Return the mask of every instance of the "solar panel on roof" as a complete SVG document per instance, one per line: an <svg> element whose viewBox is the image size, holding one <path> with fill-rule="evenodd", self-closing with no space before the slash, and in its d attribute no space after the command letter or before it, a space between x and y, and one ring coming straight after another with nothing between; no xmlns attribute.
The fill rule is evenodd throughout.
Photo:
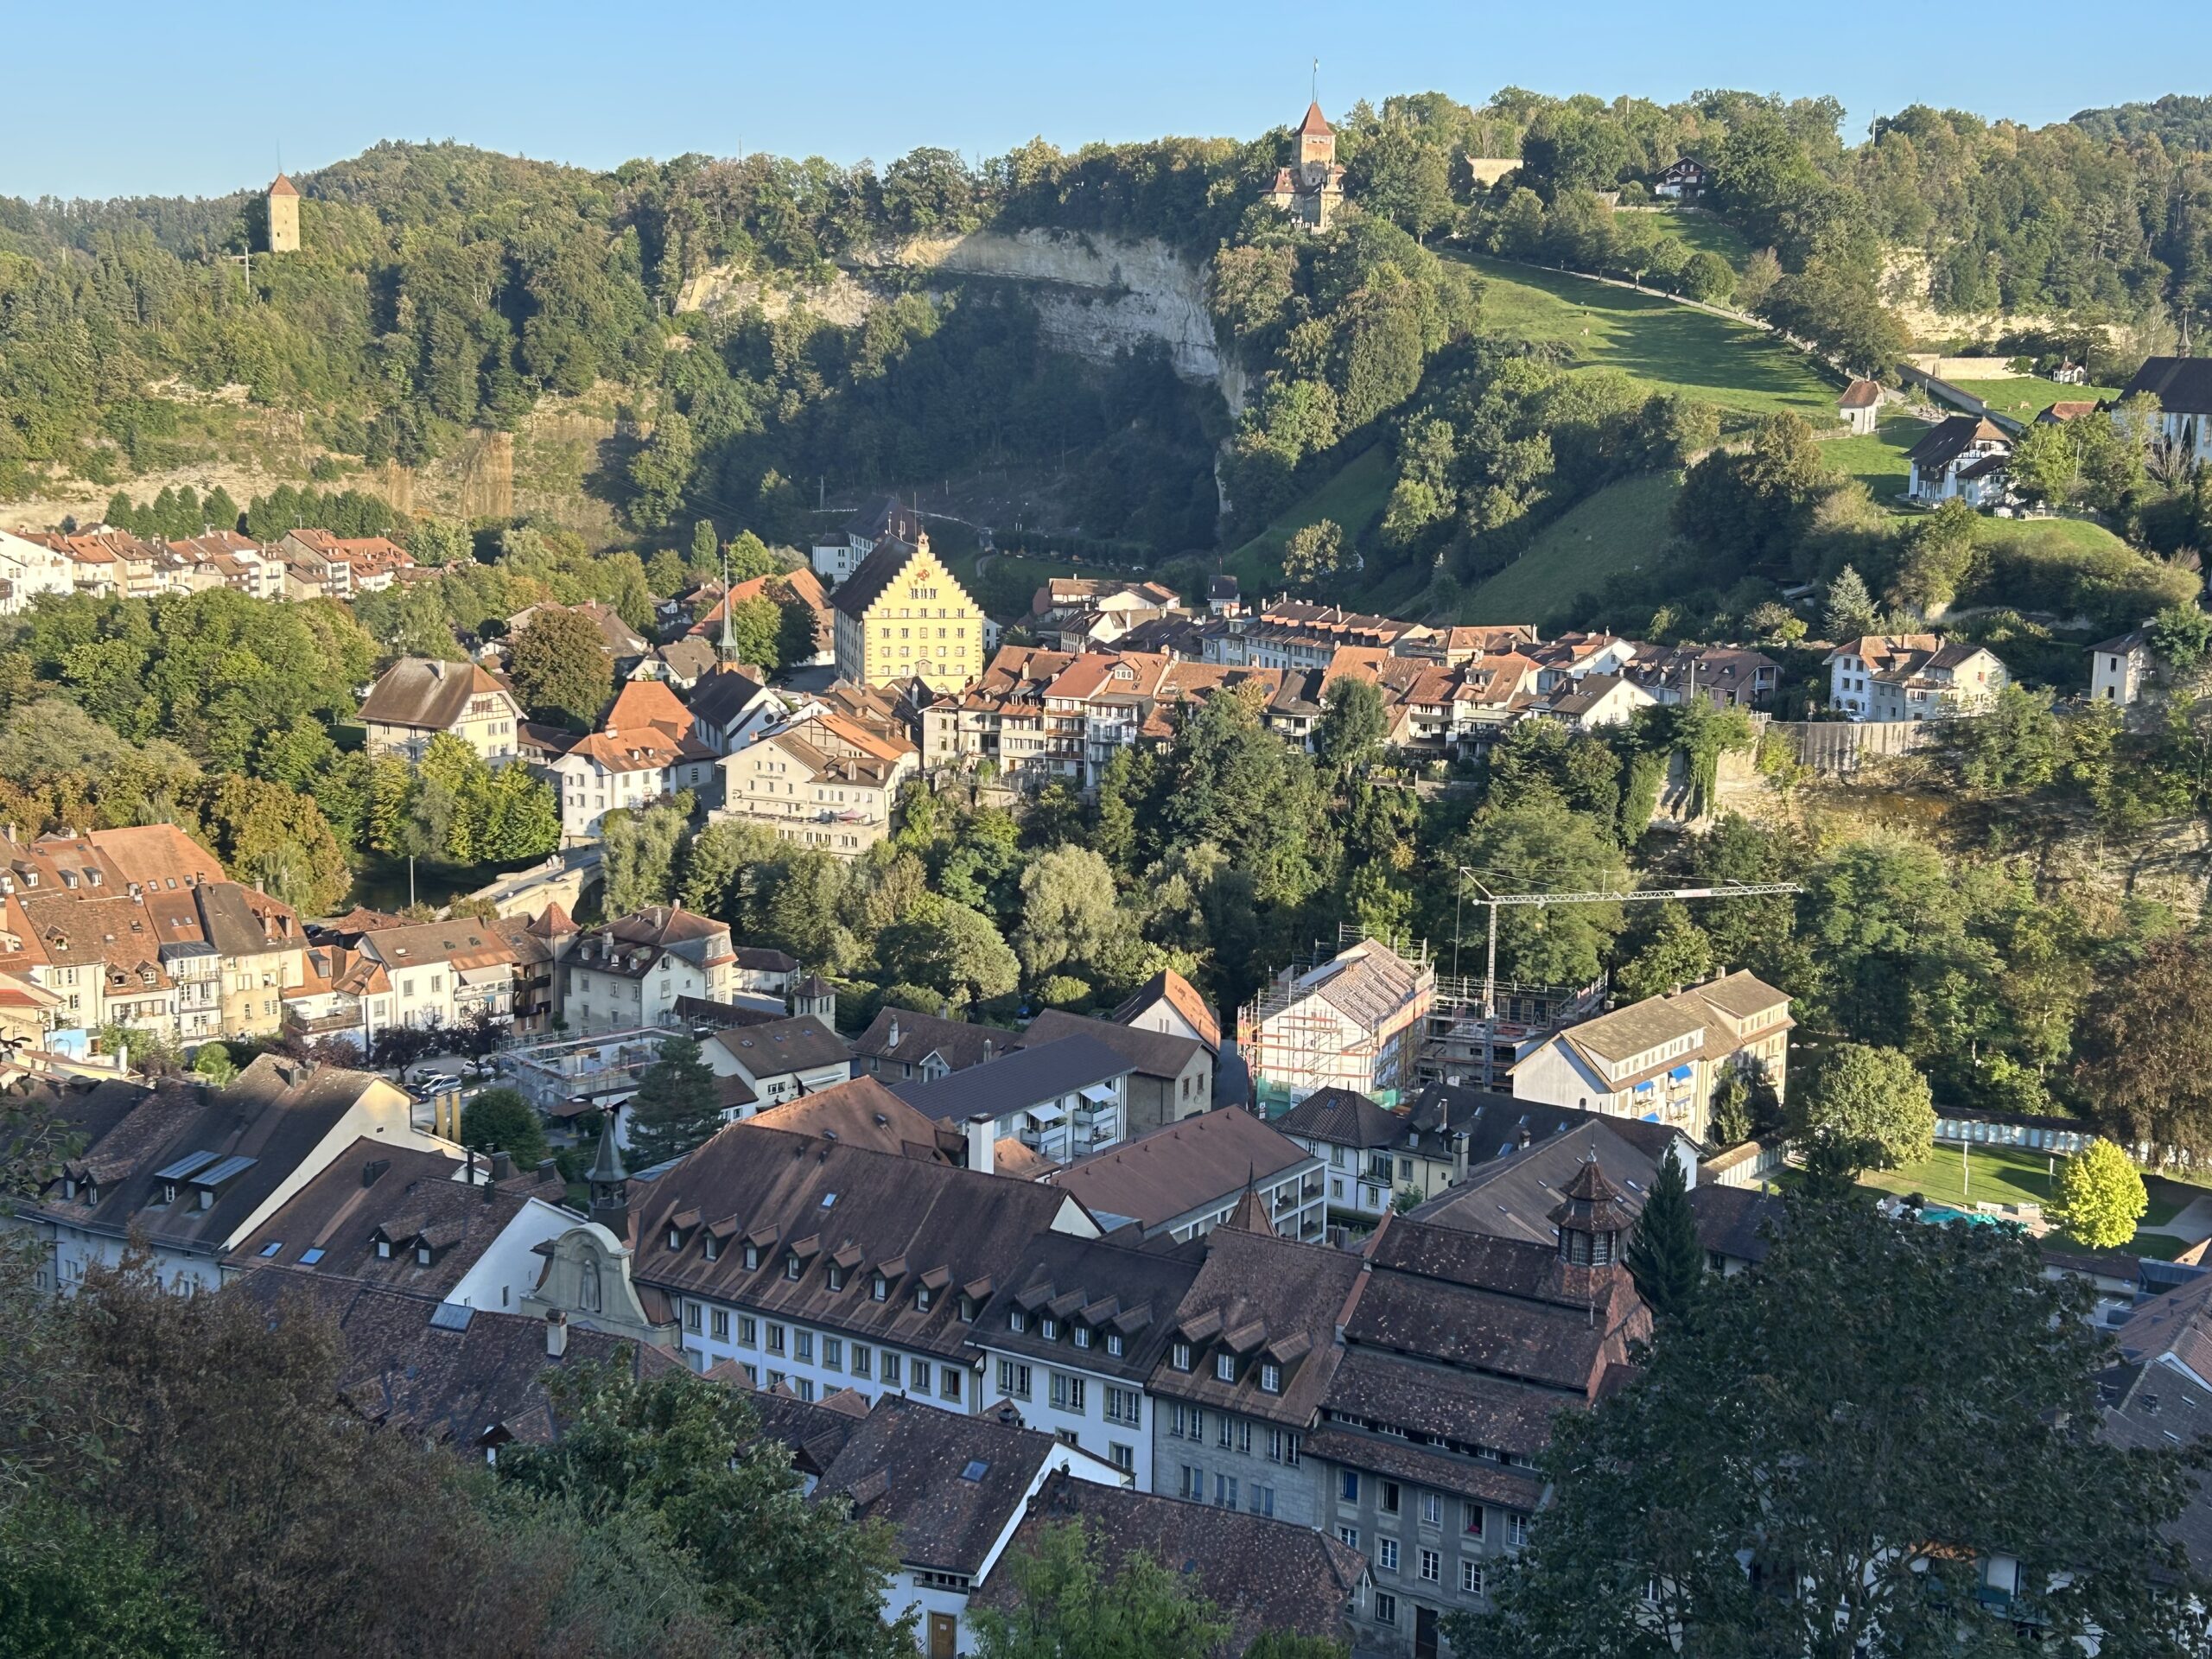
<svg viewBox="0 0 2212 1659"><path fill-rule="evenodd" d="M176 1160L164 1168L156 1172L154 1179L158 1181L174 1181L181 1180L214 1162L218 1154L206 1151L197 1151Z"/></svg>
<svg viewBox="0 0 2212 1659"><path fill-rule="evenodd" d="M429 1319L430 1328L462 1332L468 1329L475 1310L471 1306L442 1301L435 1310Z"/></svg>
<svg viewBox="0 0 2212 1659"><path fill-rule="evenodd" d="M228 1181L254 1165L258 1160L250 1156L232 1155L214 1165L194 1177L195 1184L213 1187Z"/></svg>

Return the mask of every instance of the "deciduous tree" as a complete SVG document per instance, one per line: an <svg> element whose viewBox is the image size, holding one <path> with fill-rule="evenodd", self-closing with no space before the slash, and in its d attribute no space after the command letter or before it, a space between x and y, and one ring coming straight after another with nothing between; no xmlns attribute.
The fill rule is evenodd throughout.
<svg viewBox="0 0 2212 1659"><path fill-rule="evenodd" d="M1891 1169L1926 1158L1932 1148L1935 1117L1929 1084L1907 1057L1896 1050L1844 1042L1824 1052L1808 1077L1789 1092L1788 1107L1792 1137L1829 1141L1852 1151L1860 1168Z"/></svg>
<svg viewBox="0 0 2212 1659"><path fill-rule="evenodd" d="M518 696L533 717L564 721L579 730L588 729L612 696L613 670L601 631L588 618L568 610L550 607L540 609L512 639L507 669Z"/></svg>
<svg viewBox="0 0 2212 1659"><path fill-rule="evenodd" d="M2091 1140L2080 1152L2067 1159L2059 1170L2057 1201L2053 1207L2054 1217L2085 1243L2100 1250L2124 1245L2132 1240L2149 1201L2141 1173L2122 1148L2101 1136Z"/></svg>

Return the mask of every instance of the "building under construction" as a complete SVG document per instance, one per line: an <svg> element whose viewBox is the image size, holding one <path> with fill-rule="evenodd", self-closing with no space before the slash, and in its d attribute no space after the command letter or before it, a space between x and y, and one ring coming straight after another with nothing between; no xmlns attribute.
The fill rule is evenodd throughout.
<svg viewBox="0 0 2212 1659"><path fill-rule="evenodd" d="M1238 1049L1251 1071L1261 1112L1272 1116L1319 1089L1335 1087L1355 1090L1391 1106L1416 1083L1418 1058L1434 995L1436 976L1424 947L1410 958L1377 940L1363 938L1317 963L1287 967L1238 1013Z"/></svg>

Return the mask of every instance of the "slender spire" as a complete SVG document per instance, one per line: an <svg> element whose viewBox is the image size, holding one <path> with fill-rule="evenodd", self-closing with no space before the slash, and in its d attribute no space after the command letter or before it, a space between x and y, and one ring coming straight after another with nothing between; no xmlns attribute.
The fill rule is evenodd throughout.
<svg viewBox="0 0 2212 1659"><path fill-rule="evenodd" d="M626 1241L628 1234L627 1178L616 1141L618 1106L606 1112L594 1161L585 1178L589 1192L589 1219L607 1228L617 1238Z"/></svg>
<svg viewBox="0 0 2212 1659"><path fill-rule="evenodd" d="M721 550L721 582L724 591L721 597L720 639L717 649L718 658L725 664L735 660L736 652L732 629L732 598L728 561L728 550L725 544Z"/></svg>

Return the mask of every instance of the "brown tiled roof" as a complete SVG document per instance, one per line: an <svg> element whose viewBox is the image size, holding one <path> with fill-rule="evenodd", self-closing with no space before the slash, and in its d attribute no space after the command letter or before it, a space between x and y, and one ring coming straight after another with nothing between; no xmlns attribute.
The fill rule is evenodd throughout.
<svg viewBox="0 0 2212 1659"><path fill-rule="evenodd" d="M217 882L226 879L219 860L175 825L162 823L90 831L87 839L120 870L126 880L145 887L180 887L202 881Z"/></svg>
<svg viewBox="0 0 2212 1659"><path fill-rule="evenodd" d="M1781 1198L1753 1189L1701 1182L1688 1193L1700 1244L1706 1250L1752 1262L1764 1260L1771 1246L1764 1232L1779 1224L1787 1212Z"/></svg>
<svg viewBox="0 0 2212 1659"><path fill-rule="evenodd" d="M1164 1354L1180 1306L1199 1269L1198 1261L1183 1251L1170 1253L1116 1242L1044 1232L1033 1239L1005 1276L1003 1285L975 1321L971 1339L980 1345L1124 1377L1141 1386ZM1058 1322L1058 1334L1049 1339L1042 1334L1040 1316L1048 1311ZM1124 1351L1118 1358L1107 1347L1108 1332L1122 1336ZM1079 1326L1093 1333L1087 1349L1075 1345ZM1024 1329L1012 1329L1012 1315L1022 1313Z"/></svg>
<svg viewBox="0 0 2212 1659"><path fill-rule="evenodd" d="M41 1211L79 1228L118 1237L140 1229L155 1245L213 1254L289 1179L369 1089L392 1086L370 1074L263 1055L219 1090L180 1084L161 1090L64 1169L80 1180L89 1174L98 1179L98 1205L65 1197L59 1181L46 1189ZM162 1205L157 1173L197 1158L192 1168L173 1178L181 1190L178 1203ZM188 1198L195 1180L224 1171L209 1207L200 1208Z"/></svg>
<svg viewBox="0 0 2212 1659"><path fill-rule="evenodd" d="M1251 1179L1268 1180L1313 1155L1249 1112L1226 1106L1179 1120L1066 1166L1050 1178L1053 1185L1077 1196L1095 1215L1128 1217L1146 1228L1161 1225L1240 1190Z"/></svg>
<svg viewBox="0 0 2212 1659"><path fill-rule="evenodd" d="M755 1077L771 1077L849 1061L852 1052L842 1039L817 1016L805 1014L745 1027L716 1031L709 1039Z"/></svg>
<svg viewBox="0 0 2212 1659"><path fill-rule="evenodd" d="M2120 393L2121 400L2140 394L2157 396L2164 412L2202 415L2212 413L2212 358L2159 356L2147 359Z"/></svg>
<svg viewBox="0 0 2212 1659"><path fill-rule="evenodd" d="M831 601L834 609L857 620L865 619L872 607L920 550L916 544L888 536L882 537L861 564L838 587Z"/></svg>
<svg viewBox="0 0 2212 1659"><path fill-rule="evenodd" d="M1301 1427L1313 1421L1343 1351L1334 1337L1365 1276L1359 1256L1333 1249L1249 1231L1217 1230L1207 1236L1205 1263L1177 1311L1177 1327L1194 1350L1189 1372L1162 1365L1152 1381L1154 1393ZM1224 1382L1216 1375L1211 1349L1223 1333L1249 1331L1255 1325L1263 1343L1259 1351L1281 1354L1281 1392L1269 1395L1260 1387L1260 1365L1240 1363L1236 1382Z"/></svg>
<svg viewBox="0 0 2212 1659"><path fill-rule="evenodd" d="M1182 975L1169 968L1161 970L1114 1010L1109 1018L1117 1024L1128 1024L1147 1007L1160 1001L1166 1001L1199 1034L1209 1048L1217 1052L1221 1040L1218 1021L1202 995Z"/></svg>
<svg viewBox="0 0 2212 1659"><path fill-rule="evenodd" d="M863 1075L763 1109L747 1121L755 1127L779 1129L886 1153L944 1162L958 1161L953 1154L964 1149L964 1141L949 1147L945 1133L939 1124L906 1104L874 1077Z"/></svg>
<svg viewBox="0 0 2212 1659"><path fill-rule="evenodd" d="M487 1159L476 1160L474 1185L454 1179L465 1160L443 1153L388 1145L372 1137L361 1137L239 1243L232 1257L238 1265L252 1268L276 1267L369 1283L435 1303L451 1292L533 1195L560 1203L564 1189L556 1180L541 1186L535 1173L492 1187ZM412 1241L426 1234L435 1252L429 1265L419 1263ZM378 1256L375 1245L380 1232L391 1246L389 1256ZM302 1260L310 1250L321 1252L313 1264Z"/></svg>
<svg viewBox="0 0 2212 1659"><path fill-rule="evenodd" d="M1878 406L1882 400L1882 390L1878 383L1862 378L1854 378L1839 400L1840 407L1846 409L1856 409Z"/></svg>
<svg viewBox="0 0 2212 1659"><path fill-rule="evenodd" d="M340 1395L347 1406L371 1421L401 1427L469 1454L507 1440L541 1445L556 1439L559 1426L546 1380L551 1371L611 1362L638 1376L681 1363L645 1344L571 1324L563 1358L550 1358L543 1321L496 1311L470 1310L450 1328L430 1322L438 1311L418 1298L376 1286L282 1268L245 1274L228 1293L254 1298L269 1306L272 1320L316 1316L334 1320L341 1337Z"/></svg>
<svg viewBox="0 0 2212 1659"><path fill-rule="evenodd" d="M1332 1086L1311 1093L1275 1122L1275 1126L1284 1135L1300 1135L1332 1144L1363 1148L1395 1147L1413 1128L1408 1117L1386 1109L1364 1095L1347 1088Z"/></svg>
<svg viewBox="0 0 2212 1659"><path fill-rule="evenodd" d="M297 197L302 194L283 173L279 173L266 193L271 196Z"/></svg>
<svg viewBox="0 0 2212 1659"><path fill-rule="evenodd" d="M1196 1057L1205 1052L1205 1045L1197 1039L1133 1027L1057 1009L1048 1009L1035 1017L1021 1035L1024 1046L1032 1046L1070 1035L1089 1036L1119 1053L1143 1077L1172 1080L1180 1077Z"/></svg>
<svg viewBox="0 0 2212 1659"><path fill-rule="evenodd" d="M855 1055L875 1059L918 1065L933 1052L955 1071L983 1063L988 1044L993 1055L1002 1054L1020 1042L1019 1033L895 1007L884 1007L852 1045ZM898 1028L898 1043L890 1041L893 1025Z"/></svg>
<svg viewBox="0 0 2212 1659"><path fill-rule="evenodd" d="M373 685L359 712L364 722L432 731L448 730L461 718L474 696L492 695L512 702L507 690L483 669L472 664L453 664L407 657L393 664Z"/></svg>
<svg viewBox="0 0 2212 1659"><path fill-rule="evenodd" d="M1083 1481L1058 1471L1047 1477L1009 1544L1008 1554L1036 1550L1046 1528L1077 1523L1084 1528L1109 1584L1122 1562L1138 1550L1191 1582L1196 1592L1215 1605L1230 1624L1230 1635L1219 1651L1227 1659L1241 1656L1262 1632L1278 1632L1340 1642L1366 1569L1360 1554L1332 1535L1287 1522ZM1018 1605L1012 1573L998 1569L971 1597L971 1604L1011 1609Z"/></svg>
<svg viewBox="0 0 2212 1659"><path fill-rule="evenodd" d="M934 1294L927 1310L916 1306L915 1287L924 1274L944 1268L955 1288L1002 1278L1033 1237L1066 1213L1081 1217L1068 1195L1034 1184L741 1123L726 1128L633 1197L637 1281L675 1295L690 1292L830 1326L863 1338L955 1357L963 1353L969 1329L957 1294ZM669 1219L695 1208L709 1224L729 1218L745 1236L763 1235L780 1244L817 1236L823 1251L796 1280L786 1278L780 1249L764 1249L758 1269L747 1269L742 1251L733 1247L709 1262L697 1231L668 1249ZM829 1290L825 1259L849 1248L858 1255L841 1291ZM880 1268L890 1279L886 1300L873 1300L870 1281Z"/></svg>

